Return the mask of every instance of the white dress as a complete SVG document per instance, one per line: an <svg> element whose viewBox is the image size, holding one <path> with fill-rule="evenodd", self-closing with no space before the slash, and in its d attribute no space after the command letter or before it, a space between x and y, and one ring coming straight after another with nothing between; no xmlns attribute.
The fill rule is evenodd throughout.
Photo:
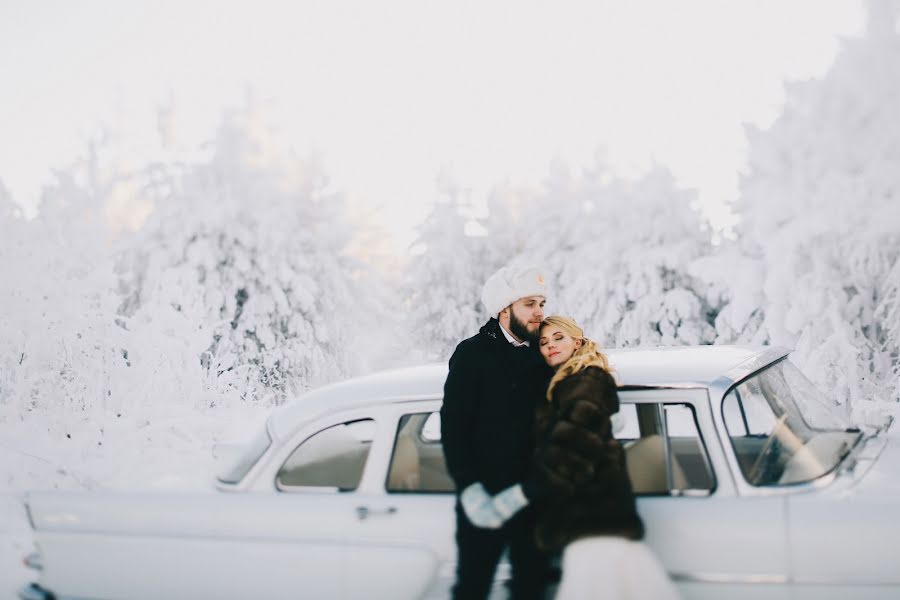
<svg viewBox="0 0 900 600"><path fill-rule="evenodd" d="M562 577L555 600L676 600L681 597L661 564L645 543L618 537L595 536L577 540L565 547L563 554Z"/></svg>

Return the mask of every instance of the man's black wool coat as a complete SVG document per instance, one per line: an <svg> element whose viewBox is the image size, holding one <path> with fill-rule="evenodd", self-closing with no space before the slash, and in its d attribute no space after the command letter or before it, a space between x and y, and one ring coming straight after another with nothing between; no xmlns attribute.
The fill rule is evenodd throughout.
<svg viewBox="0 0 900 600"><path fill-rule="evenodd" d="M449 472L460 492L473 483L481 482L492 495L525 479L530 470L534 445L535 412L545 398L546 387L552 372L544 362L536 347L514 347L505 337L497 320L493 317L480 330L478 334L461 342L451 357L441 413L443 448Z"/></svg>

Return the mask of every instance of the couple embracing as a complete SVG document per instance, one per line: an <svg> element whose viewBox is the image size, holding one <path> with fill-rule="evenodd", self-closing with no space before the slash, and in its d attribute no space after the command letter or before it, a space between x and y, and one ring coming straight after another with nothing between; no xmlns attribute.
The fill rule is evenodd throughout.
<svg viewBox="0 0 900 600"><path fill-rule="evenodd" d="M478 334L461 342L451 356L442 409L442 439L446 462L459 494L456 507L457 579L452 593L455 599L483 599L489 595L500 556L507 551L513 574L508 588L512 599L544 599L550 577L550 556L562 552L562 577L556 598L562 600L597 598L662 599L678 597L662 566L642 542L643 524L637 513L622 446L613 436L611 419L619 407L616 383L605 356L570 317L543 315L548 288L539 269L506 267L491 276L483 286L482 301L491 317Z"/></svg>

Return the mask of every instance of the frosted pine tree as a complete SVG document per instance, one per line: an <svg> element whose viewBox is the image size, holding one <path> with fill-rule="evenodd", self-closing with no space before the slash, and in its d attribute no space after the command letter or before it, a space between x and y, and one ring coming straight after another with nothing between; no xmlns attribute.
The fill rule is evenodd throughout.
<svg viewBox="0 0 900 600"><path fill-rule="evenodd" d="M369 293L372 276L368 267L344 252L351 236L341 196L329 191L321 170L313 161L281 160L257 114L248 109L227 116L216 136L211 161L166 170L161 177L172 184L165 186L128 267L133 272L123 310L136 340L131 357L136 368L144 369L155 396L182 388L182 393L208 405L238 401L276 405L302 389L365 371L370 357L360 350L359 340L384 335L386 309L377 293ZM181 382L172 380L170 368L180 375Z"/></svg>
<svg viewBox="0 0 900 600"><path fill-rule="evenodd" d="M709 236L702 218L691 205L695 194L677 188L669 172L657 169L634 181L614 177L600 161L593 168L573 176L563 164L554 165L543 189L518 207L524 213L516 228L522 260L545 265L555 286L555 297L548 302L549 311L570 314L585 327L587 333L607 347L711 343L714 336L704 300L694 289L696 283L688 272L690 263L709 250ZM501 227L491 218L489 228Z"/></svg>
<svg viewBox="0 0 900 600"><path fill-rule="evenodd" d="M41 413L54 431L73 415L88 419L97 411L118 408L117 387L127 368L122 352L125 332L116 323L116 278L113 266L118 242L104 211L123 178L103 157L103 144L92 143L83 158L56 172L55 181L44 189L37 218L25 219L4 191L0 219L0 276L6 283L0 302L0 404L13 405L9 414Z"/></svg>
<svg viewBox="0 0 900 600"><path fill-rule="evenodd" d="M741 184L739 237L742 251L753 266L746 279L734 278L731 299L747 295L758 298L764 318L739 336L796 348L795 360L835 401L848 407L868 398L899 398L897 380L898 341L897 292L900 281L900 115L900 41L897 34L898 2L882 0L867 3L869 15L865 36L844 42L833 67L822 79L789 85L784 112L768 131L749 130L749 169ZM725 329L725 340L742 327L738 318Z"/></svg>
<svg viewBox="0 0 900 600"><path fill-rule="evenodd" d="M492 242L479 231L472 218L472 207L464 189L443 176L439 183L439 197L433 204L430 212L419 228L407 274L407 298L408 322L419 345L410 349L412 356L429 361L446 361L457 344L462 340L475 334L488 317L480 301L483 283L499 266L493 261L487 247Z"/></svg>
<svg viewBox="0 0 900 600"><path fill-rule="evenodd" d="M21 207L14 201L9 191L0 178L0 218L6 218L21 217L22 213Z"/></svg>

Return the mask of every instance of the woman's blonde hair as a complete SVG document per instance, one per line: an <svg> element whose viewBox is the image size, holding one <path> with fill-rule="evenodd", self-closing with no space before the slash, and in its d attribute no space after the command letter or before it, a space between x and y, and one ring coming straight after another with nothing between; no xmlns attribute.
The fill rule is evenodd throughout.
<svg viewBox="0 0 900 600"><path fill-rule="evenodd" d="M552 401L552 393L555 385L565 378L588 367L594 366L599 367L608 372L611 371L606 355L602 353L595 342L585 337L583 331L572 318L558 315L553 315L544 319L540 327L541 331L547 326L554 326L575 339L582 342L581 346L577 348L571 357L557 369L549 384L547 392L547 400Z"/></svg>

